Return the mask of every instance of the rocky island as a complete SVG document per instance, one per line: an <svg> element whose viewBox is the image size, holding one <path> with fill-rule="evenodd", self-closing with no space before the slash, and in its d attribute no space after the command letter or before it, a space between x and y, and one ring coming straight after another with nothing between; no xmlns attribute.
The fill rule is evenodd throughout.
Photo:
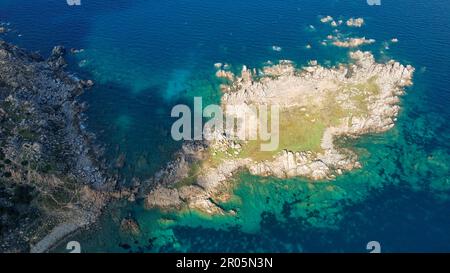
<svg viewBox="0 0 450 273"><path fill-rule="evenodd" d="M222 86L222 106L239 103L250 105L271 105L275 104L280 106L280 117L279 148L271 152L260 151L260 141L256 140L243 141L224 135L212 141L200 141L186 142L174 161L170 163L148 183L154 186L146 196L146 206L151 208L156 207L163 209L195 209L208 214L224 214L236 212L224 210L219 204L226 201L230 196L231 178L244 168L254 175L284 178L291 177L305 177L315 181L328 181L345 172L361 167L356 154L350 149L342 147L342 139L356 138L365 134L383 132L393 127L400 109L399 98L404 92L404 88L411 85L414 68L409 65L405 66L393 60L383 63L378 63L370 52L356 51L350 53L351 62L328 68L324 67L313 61L303 68L296 68L291 61L282 61L278 64L267 66L259 70L243 67L239 76L217 65L217 75L227 81Z"/></svg>
<svg viewBox="0 0 450 273"><path fill-rule="evenodd" d="M85 89L91 87L93 82L81 80L63 71L66 63L63 57L65 51L63 47L55 47L50 57L46 59L35 53L28 52L0 40L0 225L0 252L43 252L54 246L57 242L74 231L91 223L96 219L107 199L107 192L114 184L114 179L108 177L104 163L99 160L101 152L93 143L93 136L84 131L81 125L82 119L81 114L84 108L76 99Z"/></svg>
<svg viewBox="0 0 450 273"><path fill-rule="evenodd" d="M108 167L102 159L102 151L94 142L94 135L85 131L82 126L85 104L77 102L77 97L95 84L89 80L82 80L64 71L66 64L64 47L55 47L48 60L0 40L0 252L46 252L74 232L95 222L109 198L126 199L131 202L140 197L144 199L146 207L167 210L193 209L208 214L236 214L234 210L227 210L220 204L229 201L233 177L243 169L256 176L272 176L280 178L303 177L319 183L325 183L346 172L361 167L356 153L342 144L345 140L357 138L365 134L383 132L393 127L399 111L399 98L412 83L414 68L392 60L378 64L371 52L353 51L349 53L350 62L326 68L314 59L300 69L291 61L283 60L276 64L270 63L259 69L250 69L245 66L236 74L228 64L218 63L214 65L217 78L222 81L221 108L231 105L279 105L279 144L276 150L261 151L262 140L242 140L228 133L220 134L209 140L186 141L174 159L147 181L131 189L116 189L115 177L108 173ZM374 39L344 37L335 29L336 36L330 35L326 38L336 47L353 48L374 43ZM120 229L133 235L140 234L139 224L130 217L120 221ZM328 16L319 20L336 28L345 22ZM350 27L361 27L364 23L363 18L351 19L345 23ZM125 158L120 155L115 164L115 168L122 168ZM282 51L280 46L272 46L273 51ZM82 50L71 49L74 55Z"/></svg>

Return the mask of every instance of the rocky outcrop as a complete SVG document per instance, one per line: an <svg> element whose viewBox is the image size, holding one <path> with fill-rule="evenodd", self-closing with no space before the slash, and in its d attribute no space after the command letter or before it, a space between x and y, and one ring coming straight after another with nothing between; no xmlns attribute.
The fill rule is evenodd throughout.
<svg viewBox="0 0 450 273"><path fill-rule="evenodd" d="M333 21L333 17L332 17L328 15L328 16L323 17L319 20L323 23L328 23Z"/></svg>
<svg viewBox="0 0 450 273"><path fill-rule="evenodd" d="M362 18L351 18L346 21L346 25L350 27L362 27L362 26L364 23L364 19Z"/></svg>
<svg viewBox="0 0 450 273"><path fill-rule="evenodd" d="M359 47L359 46L371 44L375 42L375 40L373 39L367 39L364 37L360 38L347 38L343 40L336 39L332 44L338 47L351 48Z"/></svg>
<svg viewBox="0 0 450 273"><path fill-rule="evenodd" d="M329 16L325 16L320 19L321 22L325 24L329 24L330 26L334 27L334 28L339 26L342 25L343 21L344 20L337 20L337 21L332 18L334 17Z"/></svg>
<svg viewBox="0 0 450 273"><path fill-rule="evenodd" d="M355 138L368 133L383 132L392 128L399 110L399 96L403 94L404 88L412 84L413 66L404 66L392 60L385 63L377 63L370 52L355 51L349 54L354 63L328 68L320 66L315 61L305 68L297 69L290 61L282 61L278 64L265 67L259 71L249 69L244 66L240 76L233 75L234 80L223 87L222 105L236 105L244 103L248 105L278 105L283 109L321 109L338 105L340 115L339 120L326 128L321 138L320 151L296 150L284 149L271 159L262 160L238 155L245 147L245 143L236 148L235 140L225 137L202 143L208 147L200 150L190 149L197 159L204 157L207 153L234 150L236 153L229 153L217 164L204 164L202 170L192 185L184 186L177 186L177 182L186 177L189 161L183 160L176 161L163 171L170 179L161 183L147 195L147 207L174 208L195 208L207 213L231 213L224 210L214 202L215 198L223 200L224 193L229 187L229 182L234 173L243 168L249 170L252 174L262 176L274 176L282 178L300 176L316 180L330 180L346 171L361 167L356 154L349 150L335 145L336 139L343 137ZM308 113L304 113L298 120L308 118ZM315 124L312 119L309 124Z"/></svg>
<svg viewBox="0 0 450 273"><path fill-rule="evenodd" d="M64 58L65 48L56 46L47 60L37 54L25 51L0 40L0 110L1 116L0 137L1 167L0 190L2 194L0 198L1 218L0 251L42 251L52 247L55 243L74 229L88 225L98 216L107 198L106 192L114 185L113 179L109 179L104 165L99 159L101 155L100 150L93 143L95 137L81 129L83 104L78 103L76 99L87 86L80 80L62 70L66 65Z"/></svg>
<svg viewBox="0 0 450 273"><path fill-rule="evenodd" d="M329 24L330 26L335 27L342 25L344 22L343 20L336 20L331 16L325 16L321 18L320 21L325 24ZM362 27L364 23L364 19L362 18L349 18L345 23L348 27Z"/></svg>
<svg viewBox="0 0 450 273"><path fill-rule="evenodd" d="M139 235L141 231L140 232L140 227L139 225L134 219L130 218L123 218L121 222L120 227L123 232L128 233L135 236Z"/></svg>

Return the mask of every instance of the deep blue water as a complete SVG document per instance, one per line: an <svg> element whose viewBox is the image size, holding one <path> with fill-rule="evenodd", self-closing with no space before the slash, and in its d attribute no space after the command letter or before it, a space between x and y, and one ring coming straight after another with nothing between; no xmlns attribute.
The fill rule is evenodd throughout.
<svg viewBox="0 0 450 273"><path fill-rule="evenodd" d="M372 51L380 60L392 58L416 68L414 83L402 100L403 109L396 127L386 134L367 137L355 144L361 151L364 169L338 179L338 183L364 183L378 185L362 200L346 203L341 222L334 230L306 229L303 219L289 216L289 208L287 204L283 222L269 212L263 214L259 233L246 233L237 227L226 231L209 227L174 226L173 233L186 251L364 251L364 241L381 240L385 251L450 251L450 204L447 196L450 192L449 170L450 132L447 125L450 115L450 31L450 1L432 1L382 0L382 6L368 6L364 0L321 1L267 0L209 0L115 0L82 0L82 6L68 6L64 0L0 0L0 22L9 22L10 32L0 37L28 49L48 54L54 45L61 44L69 48L83 48L84 52L70 58L70 69L81 76L94 79L96 86L82 97L90 104L86 126L97 134L99 143L103 143L111 165L119 154L126 155L126 165L120 172L123 184L135 177L147 179L166 162L180 146L170 138L170 108L181 101L189 103L194 95L200 95L210 102L218 101L219 95L213 67L214 62L227 62L237 69L244 64L256 68L268 60L290 59L301 65L312 59L328 65L347 60L347 50L320 46L320 42L331 30L319 22L320 16L330 15L336 18L363 17L367 21L363 28L346 30L347 34L377 39L376 44L364 48ZM107 244L95 247L97 243L106 234L93 232L85 239L91 251L121 251L117 246L123 238L112 239L116 247ZM382 43L398 37L399 42L386 49ZM159 251L176 251L173 245L168 244ZM272 45L283 47L281 53L271 50ZM132 206L123 210L139 214ZM144 246L140 244L134 250L142 250ZM315 25L313 32L308 25Z"/></svg>

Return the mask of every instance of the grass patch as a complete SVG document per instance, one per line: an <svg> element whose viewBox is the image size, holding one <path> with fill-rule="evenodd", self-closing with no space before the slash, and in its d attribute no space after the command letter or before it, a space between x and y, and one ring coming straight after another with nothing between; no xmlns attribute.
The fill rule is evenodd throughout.
<svg viewBox="0 0 450 273"><path fill-rule="evenodd" d="M31 141L35 141L37 139L37 135L31 130L27 129L21 129L19 132L19 134L23 139Z"/></svg>
<svg viewBox="0 0 450 273"><path fill-rule="evenodd" d="M376 82L376 77L374 76L365 83L358 84L354 85L345 85L342 90L350 91L352 90L357 92L351 95L350 99L354 104L358 110L352 112L351 114L356 115L363 115L367 114L369 102L368 99L370 96L374 96L379 95L380 91L379 87Z"/></svg>
<svg viewBox="0 0 450 273"><path fill-rule="evenodd" d="M284 149L292 151L301 151L322 152L321 141L324 133L327 127L338 125L341 118L345 116L345 111L336 103L333 95L330 91L325 98L321 106L311 106L308 108L292 108L280 112L279 141L278 149L274 151L261 151L261 144L264 143L260 140L249 141L243 145L243 150L239 157L248 157L258 161L270 159Z"/></svg>
<svg viewBox="0 0 450 273"><path fill-rule="evenodd" d="M376 77L372 77L367 82L359 84L351 84L343 85L337 90L333 90L326 93L319 105L311 105L301 108L299 107L291 108L280 111L279 140L278 150L270 151L261 151L261 144L268 143L260 140L240 141L242 149L238 155L234 155L234 150L230 149L226 152L220 151L208 151L208 156L204 163L209 167L216 166L227 159L238 158L250 158L256 161L270 160L282 150L301 151L322 152L321 143L326 128L339 125L344 117L363 116L368 115L369 97L378 95L380 91L376 81ZM336 99L337 95L344 92L351 92L347 102L355 107L352 109L343 108Z"/></svg>
<svg viewBox="0 0 450 273"><path fill-rule="evenodd" d="M261 151L261 145L266 142L259 140L255 140L249 141L242 145L243 146L241 154L239 156L244 158L248 157L258 161L271 159L276 154L285 149L295 151L320 151L320 144L323 133L326 127L324 122L315 115L307 114L310 116L306 116L306 112L299 109L289 109L291 110L281 111L280 114L279 139L279 144L277 149L273 151Z"/></svg>
<svg viewBox="0 0 450 273"><path fill-rule="evenodd" d="M188 172L188 177L185 178L181 180L174 185L174 188L181 188L181 187L194 185L197 181L198 176L201 170L201 162L194 162L193 165L192 163Z"/></svg>
<svg viewBox="0 0 450 273"><path fill-rule="evenodd" d="M207 154L206 158L203 162L203 166L212 167L216 167L225 160L235 158L233 155L234 151L233 149L229 148L227 151L213 150L210 147L207 152Z"/></svg>

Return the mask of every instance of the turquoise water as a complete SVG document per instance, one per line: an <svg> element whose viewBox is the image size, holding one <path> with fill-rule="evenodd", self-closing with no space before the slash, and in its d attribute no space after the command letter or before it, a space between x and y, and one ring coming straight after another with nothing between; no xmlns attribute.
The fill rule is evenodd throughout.
<svg viewBox="0 0 450 273"><path fill-rule="evenodd" d="M124 169L118 170L123 184L131 183L132 178L146 179L172 158L172 154L181 146L170 139L170 108L177 103L192 103L192 96L202 96L206 103L219 101L220 95L213 65L217 62L229 63L236 70L245 64L251 67L259 67L268 60L291 59L301 66L311 59L317 59L321 64L330 65L347 60L347 50L321 46L320 41L333 30L319 22L320 16L330 15L336 18L365 17L366 25L360 29L341 28L345 34L376 39L376 44L364 48L373 52L380 61L390 58L417 67L413 85L401 101L402 110L395 128L386 133L364 137L351 145L360 155L363 168L344 175L329 183L312 184L302 179L261 179L242 172L237 178L232 200L225 205L238 211L235 217L207 216L192 212L167 213L143 208L141 202L113 204L96 228L76 236L85 251L143 252L174 251L328 252L365 251L367 242L375 240L381 243L383 251L450 251L449 150L450 132L446 123L450 116L449 104L450 44L450 4L443 1L382 1L381 7L368 6L365 1L223 0L200 1L84 0L80 7L69 7L64 0L32 1L19 0L1 1L0 5L0 22L9 22L12 31L1 37L25 48L47 54L55 44L62 44L69 48L83 48L84 52L70 57L70 69L83 77L92 78L97 84L81 98L89 103L86 126L97 134L99 143L104 144L107 157L112 166L119 155L124 154L126 159ZM141 234L134 237L119 231L120 219L132 215L141 226ZM385 48L384 42L397 37L400 42ZM282 47L280 52L272 51L274 45Z"/></svg>

